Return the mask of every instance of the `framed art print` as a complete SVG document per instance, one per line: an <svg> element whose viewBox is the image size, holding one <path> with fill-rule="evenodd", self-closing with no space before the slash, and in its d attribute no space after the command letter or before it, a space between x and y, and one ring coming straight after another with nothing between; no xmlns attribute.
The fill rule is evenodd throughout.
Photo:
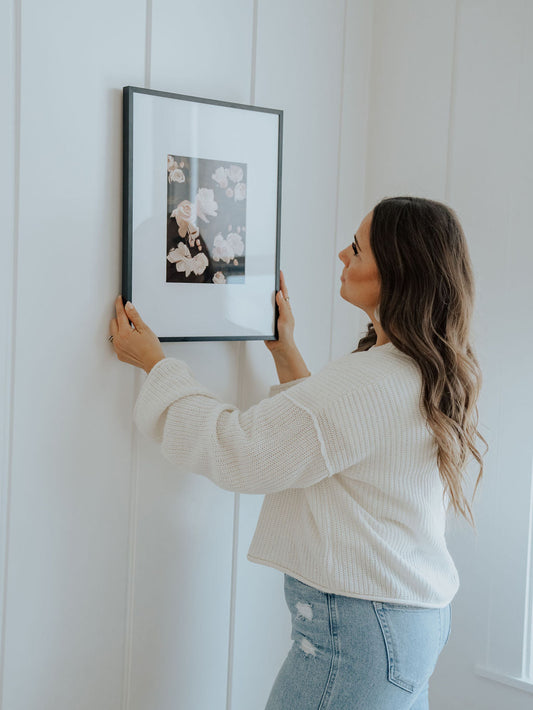
<svg viewBox="0 0 533 710"><path fill-rule="evenodd" d="M275 296L279 283L282 141L283 111L127 86L123 90L123 241L122 292L124 299L131 300L161 341L273 339L277 338L277 308Z"/></svg>

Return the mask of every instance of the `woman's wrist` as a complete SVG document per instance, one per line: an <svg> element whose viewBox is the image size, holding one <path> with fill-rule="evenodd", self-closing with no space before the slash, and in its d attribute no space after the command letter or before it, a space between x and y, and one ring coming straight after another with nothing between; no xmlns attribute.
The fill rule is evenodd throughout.
<svg viewBox="0 0 533 710"><path fill-rule="evenodd" d="M280 383L284 383L311 375L301 354L295 344L290 344L285 346L281 346L272 351L273 356Z"/></svg>
<svg viewBox="0 0 533 710"><path fill-rule="evenodd" d="M143 363L143 368L148 375L152 368L160 361L166 357L163 352L163 354L156 355L149 358Z"/></svg>
<svg viewBox="0 0 533 710"><path fill-rule="evenodd" d="M295 351L298 351L298 349L294 341L290 343L280 343L275 346L271 351L274 359L286 360L294 356Z"/></svg>

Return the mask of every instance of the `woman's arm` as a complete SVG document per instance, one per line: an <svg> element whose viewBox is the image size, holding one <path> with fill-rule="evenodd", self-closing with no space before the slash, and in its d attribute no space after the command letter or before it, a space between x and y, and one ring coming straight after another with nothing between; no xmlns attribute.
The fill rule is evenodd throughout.
<svg viewBox="0 0 533 710"><path fill-rule="evenodd" d="M294 343L292 346L275 350L272 353L280 383L284 383L311 375L301 354Z"/></svg>
<svg viewBox="0 0 533 710"><path fill-rule="evenodd" d="M161 445L161 452L168 461L181 468L209 478L220 488L240 493L265 494L277 492L290 488L302 488L310 486L337 472L330 468L324 457L323 435L318 428L318 420L312 413L281 393L264 400L242 412L231 404L223 402L195 379L185 362L172 358L165 358L153 367L142 386L134 407L134 419L138 429ZM305 385L314 381L306 378Z"/></svg>
<svg viewBox="0 0 533 710"><path fill-rule="evenodd" d="M278 323L278 341L264 341L273 356L280 383L284 383L311 375L294 341L294 332L295 320L291 310L288 293L283 273L280 270L280 289L276 295L279 312Z"/></svg>

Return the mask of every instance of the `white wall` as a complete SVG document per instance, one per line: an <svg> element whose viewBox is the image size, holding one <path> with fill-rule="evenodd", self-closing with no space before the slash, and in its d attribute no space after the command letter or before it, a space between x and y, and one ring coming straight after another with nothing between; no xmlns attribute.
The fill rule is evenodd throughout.
<svg viewBox="0 0 533 710"><path fill-rule="evenodd" d="M492 446L475 506L478 537L463 523L450 520L449 545L462 579L453 607L453 630L429 687L432 709L529 708L530 694L475 674L477 664L512 674L519 672L527 555L527 505L531 486L532 290L529 268L533 255L526 209L532 197L532 46L528 40L533 7L529 2L393 0L247 0L186 2L165 0L96 0L88 6L57 1L15 0L0 6L2 81L0 191L4 231L0 278L1 487L0 536L2 623L0 710L165 710L177 707L238 710L262 707L290 643L290 617L284 602L282 573L245 560L263 497L231 494L192 474L177 473L132 425L130 412L145 374L118 361L106 338L121 274L121 87L128 84L284 109L284 132L281 260L297 321L296 338L312 372L355 346L366 319L338 297L339 251L351 239L363 216L382 196L407 193L442 199L456 208L468 235L478 288L474 337L486 379L480 403L481 430ZM265 396L276 377L271 357L262 342L163 343L165 353L189 361L197 377L222 397L245 407Z"/></svg>
<svg viewBox="0 0 533 710"><path fill-rule="evenodd" d="M6 260L2 262L2 374L6 395L2 400L2 543L3 563L2 710L140 709L261 707L290 643L290 617L284 601L282 572L247 562L246 555L263 496L236 496L197 476L174 472L153 443L141 437L131 423L132 406L145 374L118 361L107 339L114 299L121 287L121 87L127 84L284 109L284 132L281 265L286 275L297 320L297 338L312 371L330 359L330 325L339 297L333 274L337 251L352 237L336 232L336 225L353 233L363 215L364 154L368 83L370 37L371 3L234 0L230 3L121 0L80 4L18 0L1 8L4 104L1 137L10 160L1 167ZM277 374L263 342L229 343L164 343L165 353L189 361L198 378L227 400L246 406L266 395ZM351 327L345 342L356 343L360 316L334 315ZM349 38L344 72L344 34ZM356 199L347 191L350 185L358 188Z"/></svg>
<svg viewBox="0 0 533 710"><path fill-rule="evenodd" d="M480 404L480 429L491 447L486 457L484 477L474 503L477 536L463 520L449 519L448 544L459 571L462 583L452 605L452 631L430 684L430 705L434 710L506 708L531 708L533 685L517 688L477 675L476 666L520 678L522 667L529 521L532 479L533 317L531 213L533 146L533 46L531 42L533 3L516 0L406 1L375 0L367 162L366 203L372 205L386 195L411 194L443 200L455 208L466 232L474 268L477 290L473 339L485 377ZM479 469L472 467L472 484Z"/></svg>

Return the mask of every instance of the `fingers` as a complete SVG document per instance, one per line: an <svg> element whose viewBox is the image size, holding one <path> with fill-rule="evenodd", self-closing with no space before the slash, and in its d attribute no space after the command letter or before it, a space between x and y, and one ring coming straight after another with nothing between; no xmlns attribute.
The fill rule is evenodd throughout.
<svg viewBox="0 0 533 710"><path fill-rule="evenodd" d="M139 331L147 328L146 324L144 322L141 318L136 309L131 302L127 301L125 309L127 316L132 322L133 326Z"/></svg>
<svg viewBox="0 0 533 710"><path fill-rule="evenodd" d="M287 298L288 296L288 291L286 285L285 279L282 271L280 269L280 287L283 292L284 297Z"/></svg>
<svg viewBox="0 0 533 710"><path fill-rule="evenodd" d="M110 322L110 333L113 337L113 338L117 337L118 332L118 328L117 321L114 317Z"/></svg>
<svg viewBox="0 0 533 710"><path fill-rule="evenodd" d="M121 295L116 298L115 305L117 316L117 323L119 328L130 328L128 316L126 314L123 303L122 297Z"/></svg>
<svg viewBox="0 0 533 710"><path fill-rule="evenodd" d="M284 296L284 294L281 288L276 295L276 299L278 306L280 309L280 313L286 309L290 309L290 302L289 298Z"/></svg>
<svg viewBox="0 0 533 710"><path fill-rule="evenodd" d="M280 270L280 288L276 294L276 303L277 303L281 313L287 309L288 309L287 313L292 313L290 309L290 301L287 289L284 275L282 270Z"/></svg>

